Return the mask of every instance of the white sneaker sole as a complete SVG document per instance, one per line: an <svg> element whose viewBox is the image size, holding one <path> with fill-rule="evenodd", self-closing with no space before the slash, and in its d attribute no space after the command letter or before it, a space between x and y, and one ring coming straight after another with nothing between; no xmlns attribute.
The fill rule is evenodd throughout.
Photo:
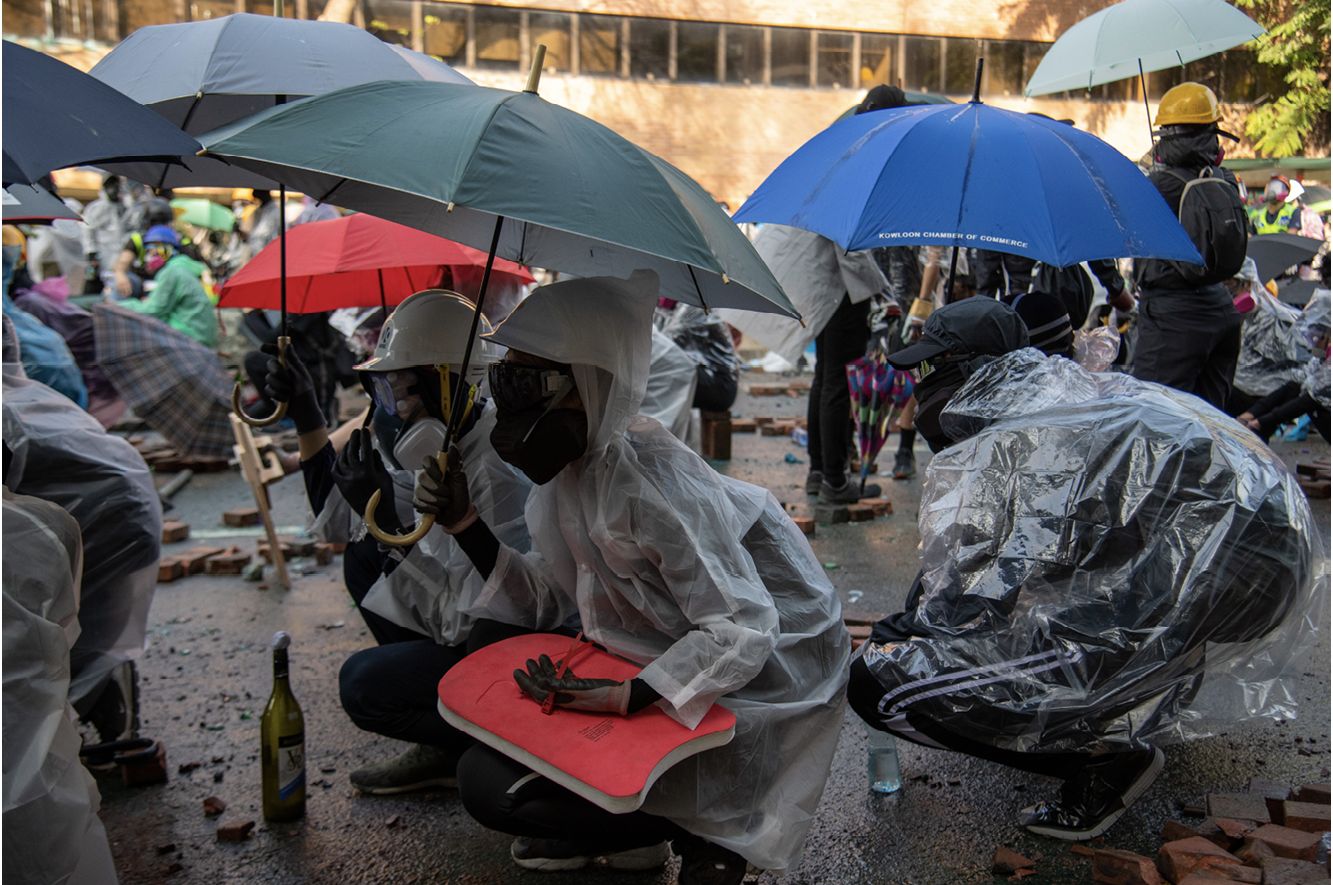
<svg viewBox="0 0 1333 885"><path fill-rule="evenodd" d="M360 792L371 795L393 795L435 788L452 789L457 789L457 779L452 777L441 777L439 778L430 778L404 785L376 787L364 786L352 782L352 786Z"/></svg>
<svg viewBox="0 0 1333 885"><path fill-rule="evenodd" d="M1123 795L1121 808L1103 819L1094 827L1083 830L1071 830L1045 827L1041 825L1025 825L1025 829L1035 834L1066 841L1078 842L1093 839L1103 834L1143 795L1155 781L1164 767L1165 759L1164 754L1158 748L1150 765L1130 786Z"/></svg>

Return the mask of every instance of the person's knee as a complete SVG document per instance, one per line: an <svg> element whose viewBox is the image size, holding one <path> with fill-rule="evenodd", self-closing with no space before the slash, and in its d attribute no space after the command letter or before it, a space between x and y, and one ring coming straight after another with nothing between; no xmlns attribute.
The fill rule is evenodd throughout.
<svg viewBox="0 0 1333 885"><path fill-rule="evenodd" d="M339 691L342 707L355 724L361 727L375 716L370 704L376 696L375 657L378 648L370 648L355 653L345 660L339 672Z"/></svg>
<svg viewBox="0 0 1333 885"><path fill-rule="evenodd" d="M467 813L475 820L487 828L504 832L508 831L507 822L511 812L505 801L511 795L507 792L512 785L502 766L496 764L493 751L475 744L462 754L458 763L456 775L460 799Z"/></svg>

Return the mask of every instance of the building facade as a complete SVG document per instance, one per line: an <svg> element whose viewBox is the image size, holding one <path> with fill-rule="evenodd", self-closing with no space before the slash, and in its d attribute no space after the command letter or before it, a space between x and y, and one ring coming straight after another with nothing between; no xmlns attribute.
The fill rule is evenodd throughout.
<svg viewBox="0 0 1333 885"><path fill-rule="evenodd" d="M425 0L287 0L286 15L349 20L386 40L437 56L484 85L521 89L536 45L548 47L540 94L596 119L685 170L733 210L783 158L859 100L865 89L879 83L895 83L907 90L966 101L974 89L977 57L985 57L980 96L995 105L1070 119L1136 158L1150 147L1144 99L1137 81L1124 81L1085 92L1028 100L1021 90L1052 40L1075 22L1108 4L1108 0L994 0L990 5L948 0L930 4L897 0L858 5L815 0L506 0L489 3L448 3ZM3 0L6 35L90 40L109 45L142 25L214 17L238 11L271 12L271 6L243 0ZM1148 104L1180 79L1199 79L1212 85L1240 117L1251 103L1277 91L1249 51L1240 48L1179 70L1148 75Z"/></svg>

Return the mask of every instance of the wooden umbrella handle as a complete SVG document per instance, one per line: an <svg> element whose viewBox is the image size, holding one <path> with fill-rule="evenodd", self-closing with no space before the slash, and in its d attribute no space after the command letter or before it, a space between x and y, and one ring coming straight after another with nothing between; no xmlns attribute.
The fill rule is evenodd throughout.
<svg viewBox="0 0 1333 885"><path fill-rule="evenodd" d="M377 507L382 499L381 490L377 489L370 498L363 518L369 532L378 542L395 547L404 547L412 545L422 540L435 524L435 516L431 514L424 514L414 528L406 534L399 534L388 532L379 527L376 518ZM443 472L447 466L447 453L441 452L436 454L436 460Z"/></svg>
<svg viewBox="0 0 1333 885"><path fill-rule="evenodd" d="M240 398L242 384L238 380L234 386L232 394L232 405L233 411L240 420L251 427L265 427L273 425L284 418L287 413L288 403L278 401L276 410L269 416L262 418L252 417L242 409ZM277 338L279 364L286 366L286 351L290 343L290 338L286 336L281 336Z"/></svg>

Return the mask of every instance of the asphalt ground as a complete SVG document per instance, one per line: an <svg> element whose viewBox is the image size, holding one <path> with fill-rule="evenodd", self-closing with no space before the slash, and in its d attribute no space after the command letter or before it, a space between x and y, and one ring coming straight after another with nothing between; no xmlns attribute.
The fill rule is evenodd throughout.
<svg viewBox="0 0 1333 885"><path fill-rule="evenodd" d="M122 881L129 883L525 883L631 885L674 882L674 863L658 873L623 874L597 870L552 875L522 871L508 859L509 838L472 822L453 792L442 790L398 797L362 797L346 781L349 771L398 751L402 746L357 730L340 710L337 671L348 654L373 643L341 585L341 562L325 566L296 560L291 591L235 578L196 576L158 587L151 612L148 648L140 661L142 732L166 742L170 777L166 785L129 789L102 777L103 814ZM1038 860L1031 883L1091 882L1090 865L1059 842L1028 835L1013 823L1020 807L1054 794L1057 782L946 752L898 743L905 787L885 797L867 791L865 727L849 712L804 858L784 879L793 883L991 883L990 858L1000 844ZM1107 835L1103 844L1153 854L1163 821L1183 818L1179 804L1199 801L1206 793L1243 790L1252 777L1293 784L1329 780L1329 641L1327 618L1292 681L1301 706L1295 722L1243 722L1212 738L1166 748L1168 767L1154 786ZM867 523L820 527L812 543L849 614L875 617L899 609L916 569L918 480L882 480L895 514ZM260 814L259 717L272 680L268 640L278 628L292 633L292 684L306 716L308 815L299 823L265 825ZM190 522L195 536L165 553L200 544L234 544L253 551L256 533L219 537L221 511L252 503L238 472L199 475L175 497L172 517ZM786 439L736 434L732 461L717 466L726 473L767 486L784 502L804 502L805 451ZM774 378L746 375L735 414L793 416L804 413L804 398L748 397L747 384ZM300 478L293 475L271 488L279 525L302 526L309 517ZM256 820L253 837L241 844L219 844L201 802L216 795L229 806L220 821ZM1327 457L1328 446L1317 440L1277 445L1288 461ZM1328 501L1314 505L1327 559L1329 532ZM186 763L201 763L187 774L178 771ZM918 447L919 466L930 457Z"/></svg>

